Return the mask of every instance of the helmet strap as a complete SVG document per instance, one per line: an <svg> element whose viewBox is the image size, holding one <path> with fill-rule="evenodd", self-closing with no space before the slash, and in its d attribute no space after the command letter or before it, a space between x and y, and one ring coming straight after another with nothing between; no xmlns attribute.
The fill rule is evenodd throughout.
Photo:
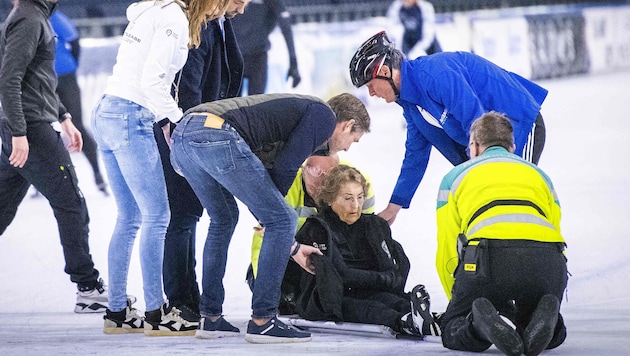
<svg viewBox="0 0 630 356"><path fill-rule="evenodd" d="M395 96L398 101L400 94L400 93L393 80L391 76L389 77L378 75L377 75L373 78L377 79L381 79L385 80L389 82L394 92Z"/></svg>

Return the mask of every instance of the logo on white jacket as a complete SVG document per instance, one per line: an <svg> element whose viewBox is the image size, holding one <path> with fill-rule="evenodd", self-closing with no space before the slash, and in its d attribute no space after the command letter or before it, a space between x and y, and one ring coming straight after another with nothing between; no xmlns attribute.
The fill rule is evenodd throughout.
<svg viewBox="0 0 630 356"><path fill-rule="evenodd" d="M178 39L178 35L170 29L167 29L166 32L167 37L168 37L172 36L173 38Z"/></svg>

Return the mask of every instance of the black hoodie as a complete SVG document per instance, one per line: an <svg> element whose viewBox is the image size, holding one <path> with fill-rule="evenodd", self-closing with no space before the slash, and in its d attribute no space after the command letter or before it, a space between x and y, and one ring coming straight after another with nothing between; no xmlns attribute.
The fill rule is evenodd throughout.
<svg viewBox="0 0 630 356"><path fill-rule="evenodd" d="M60 112L64 114L65 110L61 105L55 92L57 84L57 78L54 70L55 48L55 34L50 24L49 19L57 4L42 0L20 0L10 13L4 23L0 37L0 99L12 136L25 136L27 131L27 124L35 122L53 122L58 120Z"/></svg>

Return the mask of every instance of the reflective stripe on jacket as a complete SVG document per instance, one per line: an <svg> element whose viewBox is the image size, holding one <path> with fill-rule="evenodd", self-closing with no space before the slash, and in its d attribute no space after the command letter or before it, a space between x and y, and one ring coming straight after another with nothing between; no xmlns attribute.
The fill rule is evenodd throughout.
<svg viewBox="0 0 630 356"><path fill-rule="evenodd" d="M442 284L449 299L454 281L454 274L458 263L457 238L460 233L466 234L468 240L479 238L509 240L528 240L544 242L565 242L560 232L561 209L552 182L541 169L500 147L490 147L481 156L457 166L446 175L441 183L437 201L438 248L436 258L436 265Z"/></svg>

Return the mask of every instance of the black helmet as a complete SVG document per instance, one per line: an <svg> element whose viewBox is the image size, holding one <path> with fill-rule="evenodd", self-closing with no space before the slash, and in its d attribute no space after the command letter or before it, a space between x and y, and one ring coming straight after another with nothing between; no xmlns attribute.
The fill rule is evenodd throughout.
<svg viewBox="0 0 630 356"><path fill-rule="evenodd" d="M358 88L364 85L376 77L379 70L387 58L394 46L387 36L386 31L381 31L370 38L361 45L356 52L351 60L349 69L352 82L354 86Z"/></svg>

